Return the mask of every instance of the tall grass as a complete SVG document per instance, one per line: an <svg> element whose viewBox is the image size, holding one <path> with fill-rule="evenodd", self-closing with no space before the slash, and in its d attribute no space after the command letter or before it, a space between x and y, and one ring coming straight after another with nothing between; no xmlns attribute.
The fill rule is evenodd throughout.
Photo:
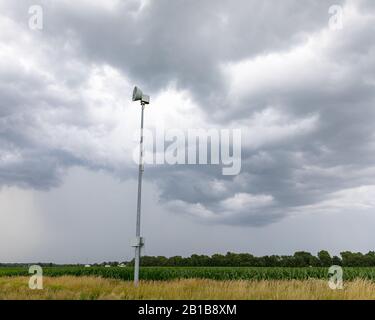
<svg viewBox="0 0 375 320"><path fill-rule="evenodd" d="M142 281L138 287L134 287L133 282L93 277L80 277L64 276L62 277L44 277L44 290L29 290L28 285L28 277L0 277L0 299L123 299L183 299L192 300L199 299L230 300L234 299L245 300L265 300L290 299L294 300L303 299L323 300L330 299L375 299L375 282L363 280L357 280L344 283L344 290L330 290L326 280L272 280L250 281L241 280L231 281L219 281L203 279L190 279L166 281Z"/></svg>

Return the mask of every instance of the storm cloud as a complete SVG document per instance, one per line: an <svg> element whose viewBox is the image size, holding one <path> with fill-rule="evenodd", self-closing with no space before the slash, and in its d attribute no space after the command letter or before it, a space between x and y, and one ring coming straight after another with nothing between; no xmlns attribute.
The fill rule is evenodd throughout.
<svg viewBox="0 0 375 320"><path fill-rule="evenodd" d="M29 30L29 6L35 1L4 1L0 2L0 97L0 185L46 190L59 186L68 168L79 166L95 171L104 170L123 180L136 177L136 165L131 158L136 142L134 135L139 124L139 109L129 102L133 85L137 84L151 95L152 103L146 111L146 127L155 128L162 123L168 128L238 128L242 130L242 172L236 176L223 177L220 166L148 166L144 178L158 186L160 201L165 209L210 224L264 226L293 215L335 211L371 209L375 203L369 199L375 195L375 89L375 7L372 1L336 1L343 9L343 30L329 29L330 5L325 1L144 1L38 1L43 8L43 30Z"/></svg>

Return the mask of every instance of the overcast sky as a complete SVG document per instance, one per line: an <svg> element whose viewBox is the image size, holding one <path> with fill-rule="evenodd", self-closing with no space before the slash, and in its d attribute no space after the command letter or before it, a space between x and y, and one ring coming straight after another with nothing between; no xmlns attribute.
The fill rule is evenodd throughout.
<svg viewBox="0 0 375 320"><path fill-rule="evenodd" d="M181 255L235 252L248 252L258 255L291 253L298 250L317 251L325 248L336 254L343 250L366 251L375 250L375 104L375 2L371 0L303 0L169 1L128 0L24 1L0 0L0 262L42 261L65 262L87 262L130 259L134 253L129 244L135 230L137 167L133 157L140 117L140 105L131 101L132 89L136 84L151 96L151 105L146 107L145 124L148 129L242 129L242 171L236 176L223 176L221 165L145 165L142 219L142 234L146 239L145 255ZM34 11L28 11L32 5L40 5L43 10L42 29L35 29ZM342 6L342 16L330 9L332 5Z"/></svg>

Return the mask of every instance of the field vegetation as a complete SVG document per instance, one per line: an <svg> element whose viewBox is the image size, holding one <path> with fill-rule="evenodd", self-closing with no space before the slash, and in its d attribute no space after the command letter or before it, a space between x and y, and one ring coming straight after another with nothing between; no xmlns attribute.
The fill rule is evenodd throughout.
<svg viewBox="0 0 375 320"><path fill-rule="evenodd" d="M279 267L175 267L142 267L140 274L140 279L152 281L162 281L184 279L206 279L223 281L234 280L306 280L312 279L329 280L328 268L318 267L291 268ZM43 269L43 275L52 277L69 276L89 276L116 279L128 281L133 279L133 267L112 267L108 268L102 267L92 267L88 268L82 267L48 267ZM359 279L375 281L375 268L357 267L348 267L343 269L343 280L350 281ZM5 276L30 276L27 267L18 267L14 268L0 268L0 277Z"/></svg>
<svg viewBox="0 0 375 320"><path fill-rule="evenodd" d="M297 252L291 256L277 256L255 257L250 254L235 254L229 252L225 255L193 255L189 257L142 257L142 266L140 274L141 284L136 289L132 282L134 269L130 260L125 267L119 267L117 262L106 262L88 267L80 265L69 265L61 266L50 264L37 264L43 267L44 290L30 290L28 284L31 274L29 274L29 264L0 265L0 299L225 299L375 299L375 253L371 252L367 254L344 252L338 257L331 257L327 251L320 251L317 256L304 252ZM343 266L344 290L333 290L328 287L329 267L333 264Z"/></svg>
<svg viewBox="0 0 375 320"><path fill-rule="evenodd" d="M235 299L244 300L297 300L301 299L316 300L375 299L375 282L364 280L357 280L345 283L343 290L330 290L325 280L272 280L250 281L243 280L229 281L219 281L203 279L189 279L166 281L144 281L136 288L131 281L125 281L114 279L107 279L96 277L81 277L64 276L60 277L44 277L44 290L31 290L27 287L29 277L0 277L0 299L75 299L87 300L106 299L114 300L119 299L172 299L203 300L207 299L220 300L231 300Z"/></svg>

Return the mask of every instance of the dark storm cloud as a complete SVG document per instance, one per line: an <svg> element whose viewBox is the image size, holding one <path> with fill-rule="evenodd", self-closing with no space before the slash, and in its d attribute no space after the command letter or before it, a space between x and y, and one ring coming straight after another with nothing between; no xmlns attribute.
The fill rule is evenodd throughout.
<svg viewBox="0 0 375 320"><path fill-rule="evenodd" d="M55 41L67 41L73 39L78 42L82 57L94 61L109 63L121 69L133 79L146 85L156 91L166 86L170 81L176 81L181 87L190 89L198 100L207 95L214 97L220 92L222 82L218 73L218 64L227 61L233 61L288 48L304 40L306 35L327 25L327 15L328 7L326 2L286 0L281 3L274 1L197 1L190 2L182 1L151 1L140 11L141 1L133 1L120 1L115 10L109 11L99 6L86 6L64 2L42 2L46 14L45 21L46 26L44 33L49 35ZM25 11L25 7L34 1L26 1L15 4L14 14L18 16ZM214 108L215 103L207 107Z"/></svg>
<svg viewBox="0 0 375 320"><path fill-rule="evenodd" d="M41 73L27 73L27 69L10 65L1 67L0 81L1 151L16 159L7 162L5 155L0 173L0 184L25 184L32 187L44 188L58 184L62 168L77 164L96 169L104 168L117 173L119 169L99 159L92 161L76 153L77 149L63 150L38 142L41 124L59 121L89 130L94 124L86 112L89 103L78 94L91 67L102 64L111 66L135 83L140 83L154 96L174 82L178 89L187 90L212 124L222 127L240 127L250 129L243 137L242 173L235 177L222 177L220 167L192 166L150 168L146 176L160 186L160 198L172 211L183 212L209 222L260 226L279 220L301 206L312 206L329 199L336 191L375 184L373 161L375 153L374 129L375 43L373 36L375 30L373 1L338 1L359 9L356 16L347 5L343 30L329 33L327 1L163 1L149 1L143 8L140 1L120 1L113 9L81 2L41 2L45 11L44 31L35 35L41 55L48 57L44 67L51 72L53 79ZM25 32L28 6L33 0L8 4L6 15ZM64 111L52 117L43 117L39 122L32 111L48 114L57 110ZM18 52L20 58L27 59L27 52ZM81 116L75 118L73 110L80 110ZM259 132L251 131L260 121ZM51 84L64 90L50 90Z"/></svg>
<svg viewBox="0 0 375 320"><path fill-rule="evenodd" d="M299 40L299 34L319 28L326 20L322 12L326 12L326 5L311 1L307 4L296 1L287 1L282 3L250 1L235 2L229 1L205 1L199 2L162 1L152 3L136 18L131 18L128 8L124 7L118 11L113 24L113 16L106 16L99 29L93 19L86 19L87 23L79 37L84 45L85 53L94 58L112 62L136 79L157 90L174 80L183 88L189 88L197 98L217 94L221 83L217 73L217 63L231 59L238 60L258 53L267 52L288 47ZM74 19L75 30L79 30L82 25L82 19ZM116 50L107 49L113 47L116 42ZM101 39L100 46L97 40ZM67 21L63 17L62 22Z"/></svg>

